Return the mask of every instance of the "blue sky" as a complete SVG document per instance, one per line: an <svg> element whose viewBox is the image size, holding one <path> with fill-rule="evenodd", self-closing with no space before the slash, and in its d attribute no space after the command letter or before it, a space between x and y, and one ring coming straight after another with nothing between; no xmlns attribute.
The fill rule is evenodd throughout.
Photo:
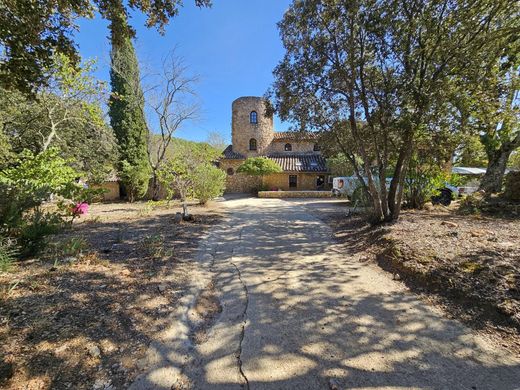
<svg viewBox="0 0 520 390"><path fill-rule="evenodd" d="M134 13L130 22L137 32L135 44L139 60L144 67L150 69L159 69L164 55L174 48L177 55L183 59L190 72L199 76L199 81L195 87L201 102L202 110L200 119L179 131L176 136L192 140L205 140L209 132L217 131L229 140L231 131L231 102L236 98L242 96L262 96L273 81L272 71L284 54L276 25L291 2L290 0L215 0L212 9L200 9L194 6L194 0L185 0L185 4L176 18L172 19L166 29L164 37L155 30L144 27L144 17L140 14ZM96 76L104 80L108 80L109 68L109 48L107 23L98 16L93 20L81 20L80 31L76 36L80 52L84 58L98 58L98 71ZM286 130L288 125L275 118L275 129L281 131Z"/></svg>

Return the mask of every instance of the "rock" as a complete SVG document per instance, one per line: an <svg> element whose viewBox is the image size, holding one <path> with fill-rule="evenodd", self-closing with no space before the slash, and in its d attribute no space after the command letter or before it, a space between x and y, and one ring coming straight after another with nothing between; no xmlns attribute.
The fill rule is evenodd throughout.
<svg viewBox="0 0 520 390"><path fill-rule="evenodd" d="M424 204L423 209L427 211L432 211L434 208L433 204L430 202Z"/></svg>
<svg viewBox="0 0 520 390"><path fill-rule="evenodd" d="M489 231L485 230L474 230L470 232L470 235L473 237L481 237L489 235L494 235L494 232Z"/></svg>
<svg viewBox="0 0 520 390"><path fill-rule="evenodd" d="M125 268L125 270L124 268L121 272L121 275L125 276L129 276L131 275L131 271Z"/></svg>
<svg viewBox="0 0 520 390"><path fill-rule="evenodd" d="M159 292L163 293L164 292L166 291L167 287L165 284L161 284L157 286L159 287L158 288Z"/></svg>
<svg viewBox="0 0 520 390"><path fill-rule="evenodd" d="M174 219L174 223L179 223L181 222L183 218L182 219L182 214L179 212L178 211L175 215Z"/></svg>
<svg viewBox="0 0 520 390"><path fill-rule="evenodd" d="M99 358L101 356L101 352L99 347L96 345L92 345L88 347L88 351L89 355L95 358Z"/></svg>
<svg viewBox="0 0 520 390"><path fill-rule="evenodd" d="M447 221L442 221L441 224L442 225L449 227L454 228L458 227L458 224L453 222Z"/></svg>
<svg viewBox="0 0 520 390"><path fill-rule="evenodd" d="M111 380L107 379L96 379L95 383L94 381L93 389L96 390L109 390L113 389L113 386L111 384Z"/></svg>

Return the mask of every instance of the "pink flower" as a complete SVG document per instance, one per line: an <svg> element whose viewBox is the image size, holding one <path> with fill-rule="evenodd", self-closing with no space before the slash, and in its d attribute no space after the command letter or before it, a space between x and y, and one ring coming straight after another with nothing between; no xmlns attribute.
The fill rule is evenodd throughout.
<svg viewBox="0 0 520 390"><path fill-rule="evenodd" d="M87 213L88 211L89 206L87 202L80 202L75 205L72 210L73 215L82 215Z"/></svg>

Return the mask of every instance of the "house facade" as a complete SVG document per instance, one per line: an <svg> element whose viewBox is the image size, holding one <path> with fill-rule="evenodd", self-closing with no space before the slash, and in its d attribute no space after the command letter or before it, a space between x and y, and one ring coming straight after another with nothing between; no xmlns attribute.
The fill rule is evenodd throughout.
<svg viewBox="0 0 520 390"><path fill-rule="evenodd" d="M251 192L262 187L269 190L301 191L308 190L325 190L330 189L330 173L327 167L325 158L321 155L316 135L312 133L288 132L274 132L273 117L266 114L266 101L259 97L241 97L232 102L232 144L225 149L218 166L227 173L226 188L227 193ZM264 156L276 162L282 169L282 173L268 175L262 178L237 173L238 167L249 157L257 157Z"/></svg>

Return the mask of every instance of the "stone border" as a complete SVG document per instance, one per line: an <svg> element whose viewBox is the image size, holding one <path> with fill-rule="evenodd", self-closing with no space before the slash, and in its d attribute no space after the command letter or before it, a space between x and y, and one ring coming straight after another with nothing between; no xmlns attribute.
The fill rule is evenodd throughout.
<svg viewBox="0 0 520 390"><path fill-rule="evenodd" d="M258 191L258 198L332 198L332 191Z"/></svg>

